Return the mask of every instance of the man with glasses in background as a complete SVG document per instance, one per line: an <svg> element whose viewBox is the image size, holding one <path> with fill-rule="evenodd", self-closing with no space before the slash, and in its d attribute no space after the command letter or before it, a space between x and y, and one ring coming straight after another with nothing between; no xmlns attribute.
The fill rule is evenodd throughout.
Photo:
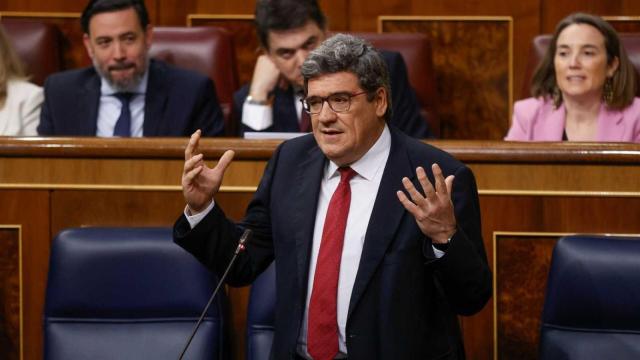
<svg viewBox="0 0 640 360"><path fill-rule="evenodd" d="M272 359L462 359L464 352L457 315L471 315L483 308L492 293L492 279L482 240L477 189L472 171L445 152L412 138L388 125L390 93L388 72L383 59L368 43L352 36L339 34L327 40L309 55L302 67L305 96L302 105L310 113L313 133L284 142L275 151L243 220L237 224L229 220L214 200L226 169L233 157L233 151L226 151L214 168L209 168L198 150L199 132L194 134L186 148L182 184L187 207L174 226L174 240L220 276L234 253L240 235L248 228L254 232L246 251L240 255L229 273L228 284L235 286L249 285L275 259L276 287L275 331L271 354Z"/></svg>

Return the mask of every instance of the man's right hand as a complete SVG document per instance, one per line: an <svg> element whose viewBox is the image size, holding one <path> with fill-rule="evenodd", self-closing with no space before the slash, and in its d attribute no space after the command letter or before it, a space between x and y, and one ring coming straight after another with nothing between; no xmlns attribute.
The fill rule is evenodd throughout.
<svg viewBox="0 0 640 360"><path fill-rule="evenodd" d="M201 130L197 130L191 137L185 151L185 161L182 176L182 182L183 194L190 211L194 215L202 211L208 206L219 189L226 169L233 159L234 153L232 150L227 150L220 158L217 164L214 168L210 168L204 163L203 154L198 152L198 145L201 134Z"/></svg>
<svg viewBox="0 0 640 360"><path fill-rule="evenodd" d="M263 54L258 57L255 67L249 91L249 95L254 99L258 101L268 101L269 94L276 86L280 78L280 72L272 60L268 56Z"/></svg>

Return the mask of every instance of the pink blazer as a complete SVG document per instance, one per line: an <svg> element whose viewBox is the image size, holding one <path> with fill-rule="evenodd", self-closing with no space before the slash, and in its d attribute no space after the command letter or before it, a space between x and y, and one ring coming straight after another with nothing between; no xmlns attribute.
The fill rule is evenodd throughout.
<svg viewBox="0 0 640 360"><path fill-rule="evenodd" d="M565 121L565 109L563 104L558 109L554 109L552 101L538 98L528 98L514 103L513 121L505 140L524 141L561 141L563 136ZM631 142L640 143L640 98L636 97L631 105L621 111L608 110L604 104L601 107L598 119L597 141L608 142Z"/></svg>

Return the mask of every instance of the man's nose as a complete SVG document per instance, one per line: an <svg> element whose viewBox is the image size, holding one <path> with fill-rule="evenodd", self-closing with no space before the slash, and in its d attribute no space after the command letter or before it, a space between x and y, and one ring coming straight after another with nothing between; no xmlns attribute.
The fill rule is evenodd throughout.
<svg viewBox="0 0 640 360"><path fill-rule="evenodd" d="M113 57L116 59L124 59L126 56L126 49L123 43L118 41L116 41L114 45L115 45L114 48Z"/></svg>
<svg viewBox="0 0 640 360"><path fill-rule="evenodd" d="M324 100L326 101L323 101L323 105L320 112L317 115L318 120L321 122L330 122L335 120L336 118L336 114L330 107L328 101Z"/></svg>

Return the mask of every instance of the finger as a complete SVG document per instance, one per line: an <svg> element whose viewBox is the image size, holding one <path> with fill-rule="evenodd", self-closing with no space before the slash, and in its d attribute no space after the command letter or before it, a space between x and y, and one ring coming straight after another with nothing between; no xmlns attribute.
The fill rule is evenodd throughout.
<svg viewBox="0 0 640 360"><path fill-rule="evenodd" d="M453 184L455 177L454 175L449 175L445 180L445 182L448 194L451 196L452 192Z"/></svg>
<svg viewBox="0 0 640 360"><path fill-rule="evenodd" d="M227 150L220 158L217 164L214 169L214 171L219 172L221 177L222 176L233 159L234 155L235 154L233 150Z"/></svg>
<svg viewBox="0 0 640 360"><path fill-rule="evenodd" d="M194 168L200 165L203 165L202 161L203 155L204 154L198 154L185 161L184 165L183 172L186 173L190 171Z"/></svg>
<svg viewBox="0 0 640 360"><path fill-rule="evenodd" d="M417 177L419 182L421 185L424 192L425 196L429 201L433 201L435 197L435 192L433 187L431 183L427 177L425 170L421 167L418 167L416 170Z"/></svg>
<svg viewBox="0 0 640 360"><path fill-rule="evenodd" d="M435 185L436 190L439 195L449 196L448 195L448 193L443 174L441 169L437 163L432 164L432 171L434 175Z"/></svg>
<svg viewBox="0 0 640 360"><path fill-rule="evenodd" d="M201 130L197 129L191 136L188 143L186 148L185 149L185 161L190 159L191 158L193 153L197 152L198 143L200 138Z"/></svg>
<svg viewBox="0 0 640 360"><path fill-rule="evenodd" d="M410 200L407 197L403 191L397 191L397 196L399 200L405 209L415 217L416 217L419 210L416 204L415 204Z"/></svg>
<svg viewBox="0 0 640 360"><path fill-rule="evenodd" d="M405 176L402 180L403 185L405 189L409 195L411 199L416 205L421 206L426 201L423 195L418 191L410 180L406 177Z"/></svg>
<svg viewBox="0 0 640 360"><path fill-rule="evenodd" d="M199 166L185 173L183 177L183 183L186 184L191 184L195 178L197 176L200 174L204 167L203 166Z"/></svg>

